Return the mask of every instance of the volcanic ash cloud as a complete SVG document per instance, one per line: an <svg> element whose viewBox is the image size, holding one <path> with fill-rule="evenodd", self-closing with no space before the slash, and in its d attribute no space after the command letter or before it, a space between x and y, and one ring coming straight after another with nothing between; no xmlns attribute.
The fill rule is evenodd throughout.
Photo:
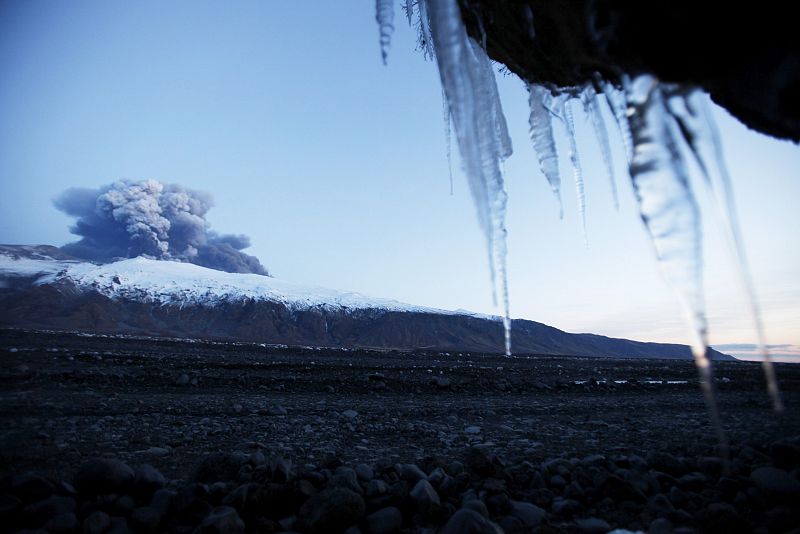
<svg viewBox="0 0 800 534"><path fill-rule="evenodd" d="M176 184L164 184L155 180L134 181L124 180L95 189L72 188L61 193L54 201L56 208L77 219L70 231L82 239L62 247L65 253L92 261L107 262L115 259L144 256L156 259L187 262L222 271L237 273L252 273L269 276L266 269L257 258L241 251L250 246L250 239L245 235L220 235L210 230L206 215L213 205L213 197L205 192L189 189Z"/></svg>

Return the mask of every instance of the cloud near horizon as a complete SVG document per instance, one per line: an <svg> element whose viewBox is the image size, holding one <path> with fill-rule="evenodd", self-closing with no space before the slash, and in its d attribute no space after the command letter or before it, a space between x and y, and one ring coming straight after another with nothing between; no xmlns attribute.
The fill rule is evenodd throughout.
<svg viewBox="0 0 800 534"><path fill-rule="evenodd" d="M763 361L758 351L758 346L754 344L719 344L712 347L719 351L733 356L740 360L757 361ZM773 344L767 346L771 359L776 362L793 363L800 363L800 345L788 344Z"/></svg>
<svg viewBox="0 0 800 534"><path fill-rule="evenodd" d="M249 237L242 234L221 235L211 230L205 214L213 207L213 197L208 193L191 189L175 184L164 184L155 180L130 181L122 180L96 189L70 188L60 194L54 201L55 208L77 219L70 231L82 239L61 247L64 252L83 259L106 262L121 258L144 256L156 259L186 262L222 271L237 273L252 273L269 276L268 271L257 258L241 251L251 245Z"/></svg>

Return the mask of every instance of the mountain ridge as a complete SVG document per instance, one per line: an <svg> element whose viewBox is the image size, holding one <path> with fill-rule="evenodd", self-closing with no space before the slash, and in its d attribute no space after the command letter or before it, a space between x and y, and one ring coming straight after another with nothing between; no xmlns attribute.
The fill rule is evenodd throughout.
<svg viewBox="0 0 800 534"><path fill-rule="evenodd" d="M500 317L423 307L349 292L304 286L256 275L226 273L184 263L135 258L99 265L76 260L64 255L56 257L56 247L0 245L0 326L16 328L222 340L310 346L484 352L497 353L503 350L503 330ZM688 347L681 345L641 342L586 333L572 334L535 321L516 319L512 321L512 348L516 354L683 359L692 357ZM728 356L712 350L714 359L733 359Z"/></svg>

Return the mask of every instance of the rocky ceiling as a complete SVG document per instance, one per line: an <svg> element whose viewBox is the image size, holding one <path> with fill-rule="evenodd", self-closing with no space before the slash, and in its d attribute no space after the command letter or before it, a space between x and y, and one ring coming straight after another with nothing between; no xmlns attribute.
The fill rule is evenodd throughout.
<svg viewBox="0 0 800 534"><path fill-rule="evenodd" d="M463 18L471 35L485 43L489 55L526 81L560 87L583 85L598 73L610 80L618 80L621 74L653 73L663 81L701 87L710 93L712 99L749 127L778 138L800 141L800 32L789 2L744 2L738 3L689 0L459 0Z"/></svg>

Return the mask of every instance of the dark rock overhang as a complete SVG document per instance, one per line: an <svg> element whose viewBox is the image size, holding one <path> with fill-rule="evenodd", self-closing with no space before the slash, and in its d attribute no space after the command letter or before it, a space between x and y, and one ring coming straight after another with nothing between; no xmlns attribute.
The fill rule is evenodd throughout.
<svg viewBox="0 0 800 534"><path fill-rule="evenodd" d="M791 4L771 1L740 4L684 0L458 0L469 34L485 44L488 55L527 82L561 88L589 84L597 73L609 80L619 80L620 74L652 73L665 82L702 87L719 104L749 127L775 137L800 141L800 38Z"/></svg>

